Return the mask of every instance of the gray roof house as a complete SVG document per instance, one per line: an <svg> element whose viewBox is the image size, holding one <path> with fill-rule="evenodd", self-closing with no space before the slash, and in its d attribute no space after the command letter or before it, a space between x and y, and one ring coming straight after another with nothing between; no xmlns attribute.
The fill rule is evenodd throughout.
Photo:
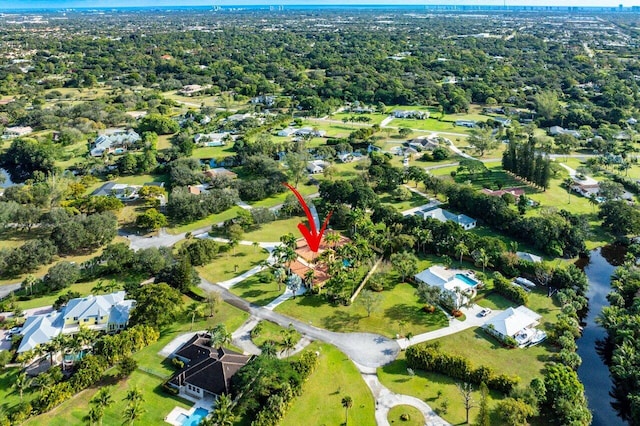
<svg viewBox="0 0 640 426"><path fill-rule="evenodd" d="M138 191L142 186L138 185L120 184L112 181L106 183L102 186L94 191L91 195L96 196L112 196L117 198L122 201L130 201L134 200L138 198Z"/></svg>
<svg viewBox="0 0 640 426"><path fill-rule="evenodd" d="M441 222L451 221L456 223L460 225L463 229L468 230L472 229L476 227L477 223L477 220L463 214L458 215L438 207L434 207L423 210L420 210L415 213L419 215L425 219L430 218L435 219Z"/></svg>
<svg viewBox="0 0 640 426"><path fill-rule="evenodd" d="M39 345L47 343L60 334L71 334L79 331L81 327L87 327L92 329L113 332L124 329L128 323L130 311L135 305L135 300L126 300L124 290L114 293L96 296L92 295L82 298L71 299L62 310L41 315L36 315L28 317L20 333L23 337L17 352L21 353L33 349Z"/></svg>
<svg viewBox="0 0 640 426"><path fill-rule="evenodd" d="M141 139L140 135L130 128L127 132L123 129L114 129L98 136L93 143L89 154L94 157L101 157L105 151L108 153L114 152L119 153L116 147L125 147L129 145L133 145ZM124 152L125 148L122 148L122 152Z"/></svg>

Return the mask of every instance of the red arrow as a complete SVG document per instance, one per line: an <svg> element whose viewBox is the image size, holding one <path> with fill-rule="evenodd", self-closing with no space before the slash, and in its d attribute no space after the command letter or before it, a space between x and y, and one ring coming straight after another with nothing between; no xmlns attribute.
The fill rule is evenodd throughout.
<svg viewBox="0 0 640 426"><path fill-rule="evenodd" d="M288 183L283 184L292 191L298 200L305 213L311 229L310 231L304 224L300 223L298 224L298 228L305 239L311 251L317 253L325 230L332 213L332 210L326 217L319 232L317 230L314 218L306 202L300 193Z"/></svg>

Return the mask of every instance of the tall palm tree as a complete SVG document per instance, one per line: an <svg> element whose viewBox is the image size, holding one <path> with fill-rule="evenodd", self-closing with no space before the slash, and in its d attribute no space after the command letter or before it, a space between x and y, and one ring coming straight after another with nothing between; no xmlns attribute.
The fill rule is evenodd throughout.
<svg viewBox="0 0 640 426"><path fill-rule="evenodd" d="M94 407L91 407L85 418L89 423L92 426L94 425L99 426L102 424L102 420L104 416L104 409L101 409L103 408L96 406L92 406Z"/></svg>
<svg viewBox="0 0 640 426"><path fill-rule="evenodd" d="M146 410L142 406L142 401L136 401L128 404L123 413L123 419L131 426L134 424L135 420L137 420L144 414Z"/></svg>
<svg viewBox="0 0 640 426"><path fill-rule="evenodd" d="M226 327L223 323L219 323L208 331L210 335L210 343L211 347L220 348L230 343L232 339L232 334L227 331Z"/></svg>
<svg viewBox="0 0 640 426"><path fill-rule="evenodd" d="M288 329L286 330L282 330L283 338L282 343L281 341L280 345L286 357L295 347L296 343L294 339L295 339L295 329Z"/></svg>
<svg viewBox="0 0 640 426"><path fill-rule="evenodd" d="M196 316L200 315L202 306L201 304L197 302L192 302L187 308L187 312L190 313L191 319L190 327L190 331L192 331L194 326L195 318Z"/></svg>
<svg viewBox="0 0 640 426"><path fill-rule="evenodd" d="M489 261L490 261L489 257L484 248L480 248L478 254L478 259L482 266L483 272L484 274L486 266L489 266Z"/></svg>
<svg viewBox="0 0 640 426"><path fill-rule="evenodd" d="M572 189L571 189L574 183L574 181L573 179L569 177L570 178L566 178L563 183L567 187L568 195L568 204L570 204L571 200L571 193Z"/></svg>
<svg viewBox="0 0 640 426"><path fill-rule="evenodd" d="M334 231L332 232L326 233L324 237L324 240L326 243L331 245L334 250L336 246L340 241L341 237L339 233Z"/></svg>
<svg viewBox="0 0 640 426"><path fill-rule="evenodd" d="M348 396L344 396L341 401L342 406L345 408L345 426L349 425L348 424L348 410L352 407L353 403L352 397Z"/></svg>
<svg viewBox="0 0 640 426"><path fill-rule="evenodd" d="M266 356L267 357L276 357L277 353L277 349L276 344L273 340L268 340L260 347L262 355Z"/></svg>
<svg viewBox="0 0 640 426"><path fill-rule="evenodd" d="M104 414L105 409L109 406L114 402L112 395L113 390L112 387L103 387L94 395L90 401L90 403L92 406L91 410L89 414L90 421L95 422L98 426L102 425L102 421Z"/></svg>
<svg viewBox="0 0 640 426"><path fill-rule="evenodd" d="M144 402L144 398L141 391L136 387L134 386L133 388L129 389L123 401L128 401L130 405L136 403L140 403Z"/></svg>
<svg viewBox="0 0 640 426"><path fill-rule="evenodd" d="M12 386L14 390L16 390L19 394L21 403L23 400L23 394L26 389L30 386L31 382L31 378L29 377L24 373L17 375Z"/></svg>

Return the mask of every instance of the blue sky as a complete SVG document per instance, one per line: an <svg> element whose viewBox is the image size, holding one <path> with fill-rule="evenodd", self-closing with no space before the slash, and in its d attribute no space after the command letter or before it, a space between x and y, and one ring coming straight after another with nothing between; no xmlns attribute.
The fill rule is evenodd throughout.
<svg viewBox="0 0 640 426"><path fill-rule="evenodd" d="M437 4L463 4L502 5L504 0L394 0L254 0L115 0L0 0L0 9L58 7L64 8L81 7L87 7L162 6L217 5L282 5L319 4L324 5L337 4L341 5L348 4L381 4L414 5ZM622 0L507 0L507 5L525 5L544 6L549 5L560 6L616 6L621 3L625 6L640 5L640 0L626 3Z"/></svg>

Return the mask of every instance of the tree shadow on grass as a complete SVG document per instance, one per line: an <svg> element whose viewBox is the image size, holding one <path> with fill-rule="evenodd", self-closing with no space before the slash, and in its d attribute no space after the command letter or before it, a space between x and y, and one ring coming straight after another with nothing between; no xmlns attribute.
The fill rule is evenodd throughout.
<svg viewBox="0 0 640 426"><path fill-rule="evenodd" d="M340 311L339 311L328 317L322 319L323 325L326 328L333 331L343 331L346 329L351 329L355 327L359 321L363 317L359 315Z"/></svg>
<svg viewBox="0 0 640 426"><path fill-rule="evenodd" d="M426 314L422 313L419 308L404 303L402 304L398 304L386 309L384 313L385 317L393 321L397 322L401 321L411 325L424 325L426 317Z"/></svg>
<svg viewBox="0 0 640 426"><path fill-rule="evenodd" d="M491 349L500 349L505 347L494 337L490 335L480 328L476 328L474 331L474 337L479 339L483 339L487 341L491 344Z"/></svg>

